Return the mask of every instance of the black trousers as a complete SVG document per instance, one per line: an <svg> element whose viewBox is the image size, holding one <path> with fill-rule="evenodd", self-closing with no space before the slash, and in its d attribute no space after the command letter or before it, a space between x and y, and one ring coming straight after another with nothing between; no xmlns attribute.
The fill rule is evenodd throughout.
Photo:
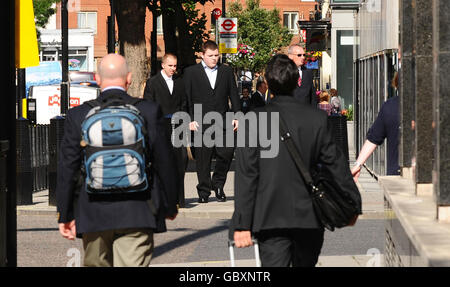
<svg viewBox="0 0 450 287"><path fill-rule="evenodd" d="M199 197L209 197L211 193L211 190L224 187L234 152L234 148L224 147L196 147L195 152L196 168L198 180L197 190ZM216 160L214 171L211 178L211 166L214 155Z"/></svg>
<svg viewBox="0 0 450 287"><path fill-rule="evenodd" d="M211 193L211 190L224 187L229 169L234 155L234 147L226 147L226 141L227 137L234 136L232 129L227 131L223 130L222 146L217 146L207 147L203 145L200 147L195 147L195 152L196 168L198 181L197 190L199 197L209 197ZM211 168L213 157L216 161L212 177L211 176ZM214 139L214 136L210 137Z"/></svg>
<svg viewBox="0 0 450 287"><path fill-rule="evenodd" d="M275 229L273 230L265 230L260 232L255 235L258 240L262 267L313 267L317 264L321 249L322 249L324 238L324 229Z"/></svg>
<svg viewBox="0 0 450 287"><path fill-rule="evenodd" d="M185 207L185 193L184 186L185 172L187 167L188 161L186 147L178 147L180 148L173 147L173 151L177 167L178 178L179 182L178 201L179 207ZM172 133L173 127L170 119L166 119L166 134L171 142Z"/></svg>

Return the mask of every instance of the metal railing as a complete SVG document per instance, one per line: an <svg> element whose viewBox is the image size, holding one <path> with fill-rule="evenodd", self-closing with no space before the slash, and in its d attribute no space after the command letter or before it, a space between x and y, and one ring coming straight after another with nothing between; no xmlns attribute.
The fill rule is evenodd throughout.
<svg viewBox="0 0 450 287"><path fill-rule="evenodd" d="M354 63L354 75L355 131L355 149L358 156L360 150L366 140L367 133L370 128L377 117L383 103L389 98L395 95L395 90L391 85L398 62L396 50L386 50L363 58L357 59ZM382 176L386 174L386 166L387 162L386 155L386 143L375 150L366 162L366 166L371 173L376 176Z"/></svg>
<svg viewBox="0 0 450 287"><path fill-rule="evenodd" d="M35 192L43 190L48 189L48 177L49 155L49 147L48 143L49 135L49 125L30 125L29 128L30 145L31 153L31 166L33 178L32 191Z"/></svg>

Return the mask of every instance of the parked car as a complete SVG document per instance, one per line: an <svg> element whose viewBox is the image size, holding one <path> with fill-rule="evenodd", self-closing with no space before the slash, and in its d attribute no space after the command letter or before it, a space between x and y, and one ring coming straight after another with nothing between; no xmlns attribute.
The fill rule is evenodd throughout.
<svg viewBox="0 0 450 287"><path fill-rule="evenodd" d="M71 81L70 84L72 86L85 86L97 88L100 88L97 83L96 81Z"/></svg>
<svg viewBox="0 0 450 287"><path fill-rule="evenodd" d="M74 71L70 71L69 74L69 81L72 82L78 82L95 81L95 73L93 72L88 72Z"/></svg>

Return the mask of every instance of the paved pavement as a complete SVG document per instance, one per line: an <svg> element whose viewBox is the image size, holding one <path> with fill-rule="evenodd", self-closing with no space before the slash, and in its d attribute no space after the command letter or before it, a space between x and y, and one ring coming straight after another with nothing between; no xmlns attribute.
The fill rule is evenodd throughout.
<svg viewBox="0 0 450 287"><path fill-rule="evenodd" d="M217 202L213 193L208 204L198 204L196 188L197 182L196 174L192 172L187 172L185 182L185 189L186 207L179 210L178 218L191 218L230 219L234 209L234 172L230 172L224 189L228 200L224 203ZM359 220L370 219L384 219L384 204L383 193L377 182L367 171L363 171L357 184L362 197L363 207L363 214ZM321 256L319 259L318 267L361 267L371 265L378 265L383 263L382 254L369 255L367 254L354 254L356 255L336 256ZM48 190L44 190L33 194L33 205L21 206L16 207L18 215L56 215L56 207L48 205ZM230 261L207 261L205 262L190 262L171 264L158 263L151 266L196 267L223 267L230 266ZM237 260L237 266L254 266L254 261L250 260Z"/></svg>

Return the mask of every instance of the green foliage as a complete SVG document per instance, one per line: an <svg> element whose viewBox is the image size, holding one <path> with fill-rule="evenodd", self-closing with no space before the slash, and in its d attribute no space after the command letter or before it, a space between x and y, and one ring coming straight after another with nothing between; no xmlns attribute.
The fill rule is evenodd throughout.
<svg viewBox="0 0 450 287"><path fill-rule="evenodd" d="M54 3L58 3L62 0L33 0L33 5L35 17L35 23L37 27L43 28L47 24L50 17L51 16L56 13L56 9L55 9L51 7Z"/></svg>
<svg viewBox="0 0 450 287"><path fill-rule="evenodd" d="M206 29L207 18L204 12L199 16L199 10L195 9L197 0L184 0L183 7L185 12L189 34L190 39L192 42L192 47L195 52L201 51L201 47L203 42L209 39L209 34Z"/></svg>
<svg viewBox="0 0 450 287"><path fill-rule="evenodd" d="M47 24L51 16L56 13L56 9L55 9L51 7L54 3L58 3L62 0L33 0L33 6L35 19L36 31L38 42L39 48L40 46L40 34L41 34L38 29L39 28L44 28Z"/></svg>
<svg viewBox="0 0 450 287"><path fill-rule="evenodd" d="M239 42L250 46L254 49L255 55L250 68L251 72L260 72L263 70L275 51L284 46L288 46L291 42L292 36L287 28L282 26L281 21L280 14L278 9L268 10L260 8L260 0L246 0L247 9L243 9L243 7L239 0L230 3L227 12L227 16L238 18L238 32Z"/></svg>
<svg viewBox="0 0 450 287"><path fill-rule="evenodd" d="M349 106L348 110L343 114L347 116L347 120L349 121L353 121L354 120L353 105L349 105Z"/></svg>

